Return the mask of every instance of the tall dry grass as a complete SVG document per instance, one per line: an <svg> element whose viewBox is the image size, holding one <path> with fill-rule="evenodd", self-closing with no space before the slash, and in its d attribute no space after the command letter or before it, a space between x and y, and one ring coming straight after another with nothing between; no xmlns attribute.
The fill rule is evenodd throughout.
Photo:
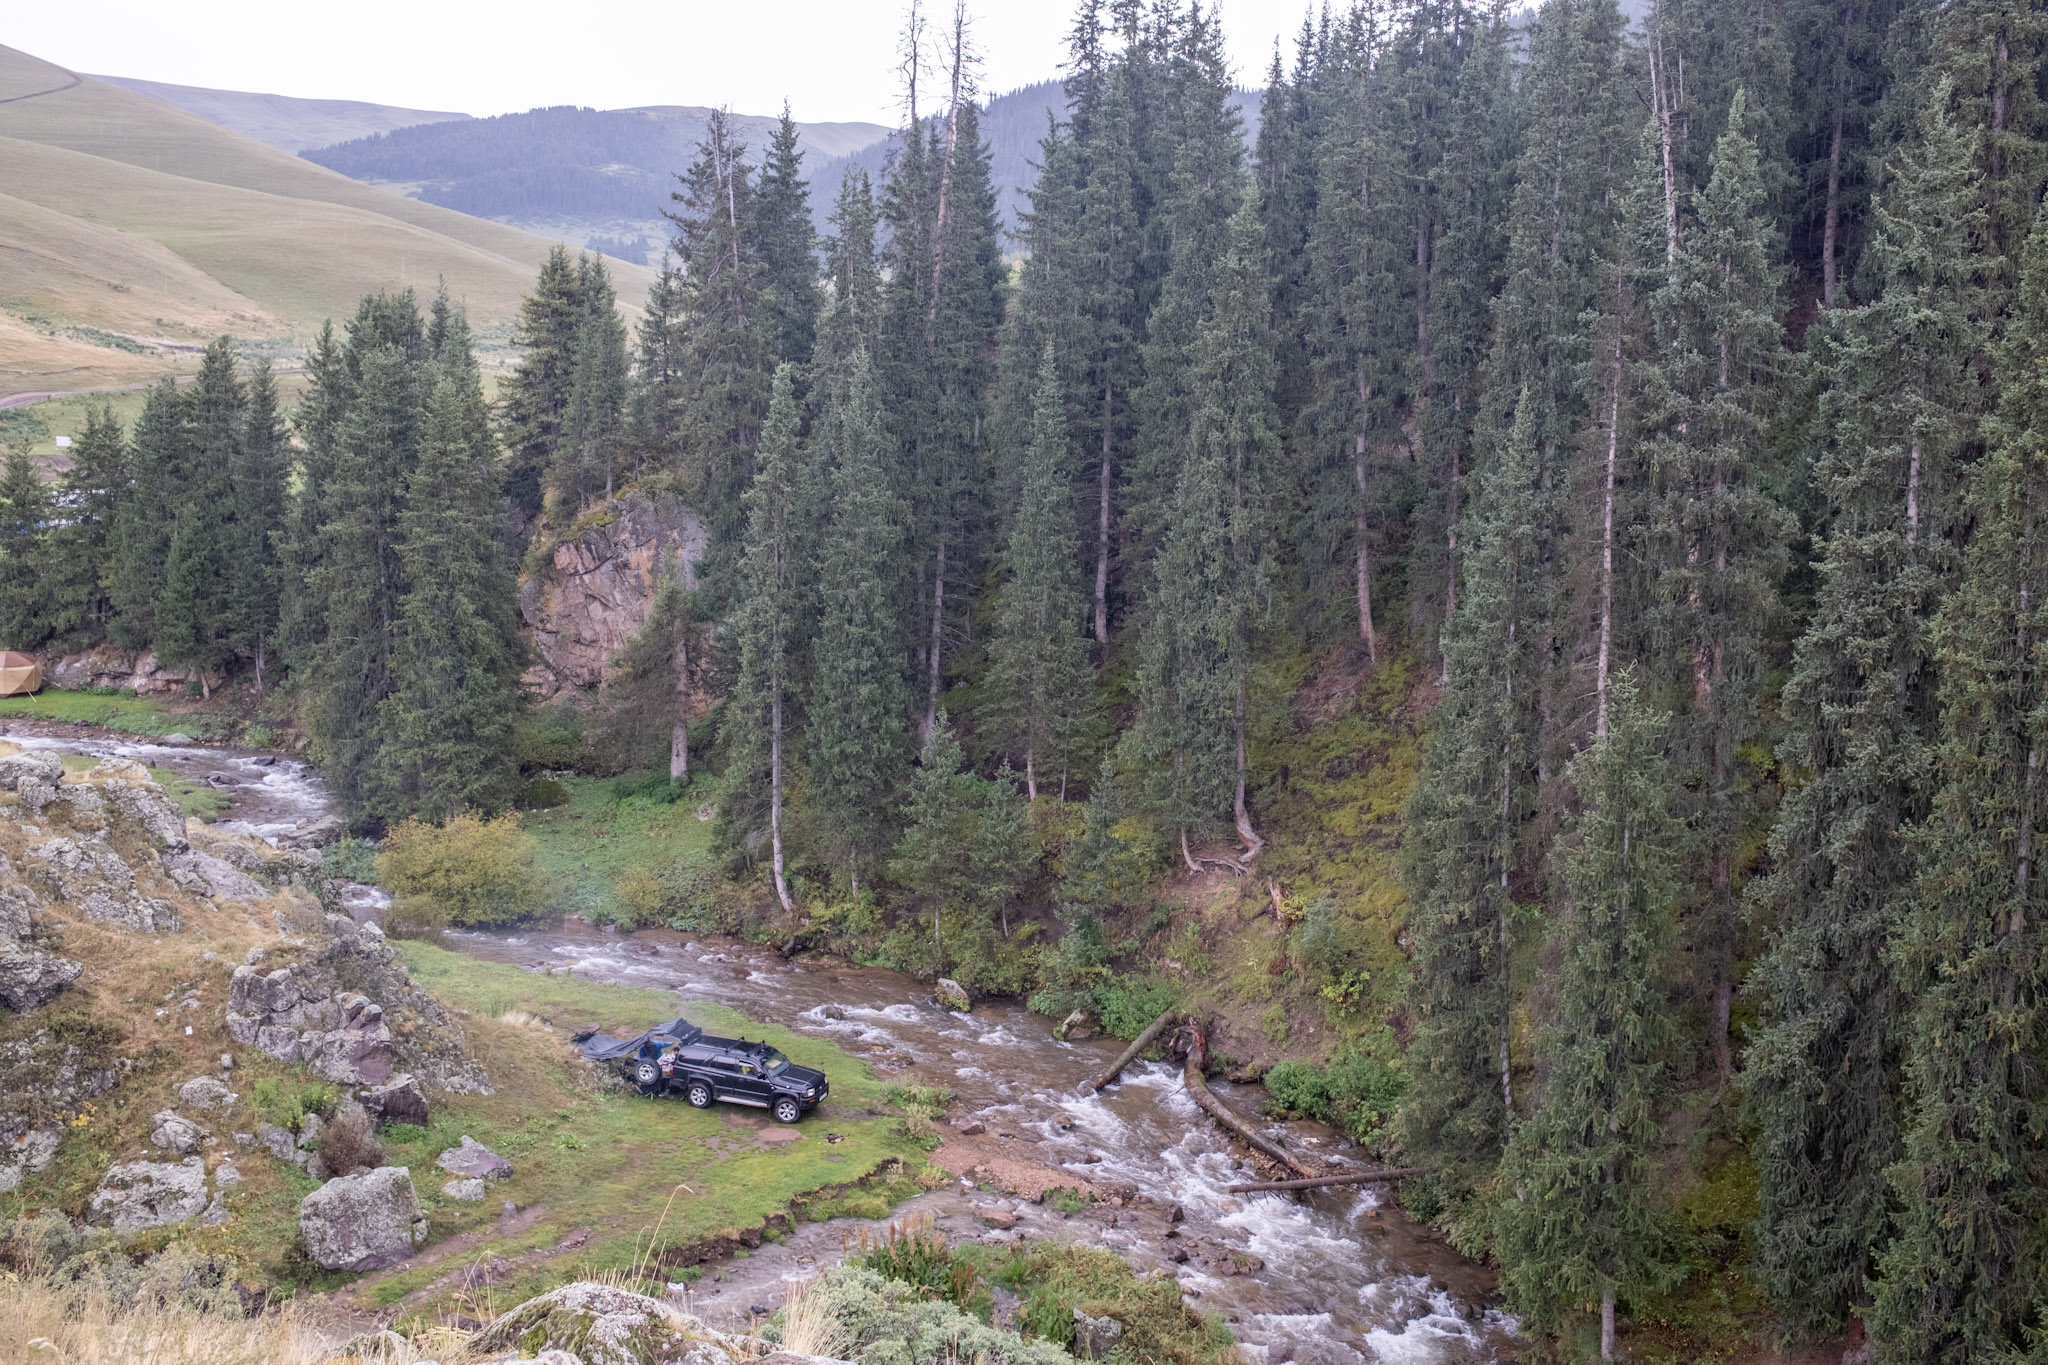
<svg viewBox="0 0 2048 1365"><path fill-rule="evenodd" d="M167 1301L145 1296L124 1307L96 1277L70 1284L38 1276L0 1277L0 1361L8 1365L256 1365L318 1365L331 1357L330 1335L294 1306L245 1319L232 1289L217 1296L187 1297ZM413 1365L393 1358L387 1365Z"/></svg>

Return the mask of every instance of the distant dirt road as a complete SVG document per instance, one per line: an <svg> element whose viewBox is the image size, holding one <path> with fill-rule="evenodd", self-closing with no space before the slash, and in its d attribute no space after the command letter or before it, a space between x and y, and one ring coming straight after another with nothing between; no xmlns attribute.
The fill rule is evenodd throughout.
<svg viewBox="0 0 2048 1365"><path fill-rule="evenodd" d="M0 104L11 103L57 93L77 87L83 82L80 76L73 74L67 83L48 89L0 99Z"/></svg>

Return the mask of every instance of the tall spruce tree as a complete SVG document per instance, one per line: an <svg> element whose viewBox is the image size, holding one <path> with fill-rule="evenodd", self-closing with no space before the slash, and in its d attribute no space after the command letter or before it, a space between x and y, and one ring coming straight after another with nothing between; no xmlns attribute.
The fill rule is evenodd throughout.
<svg viewBox="0 0 2048 1365"><path fill-rule="evenodd" d="M1781 256L1743 91L1737 92L1711 162L1711 177L1684 232L1650 268L1663 283L1649 298L1655 346L1636 374L1653 509L1646 550L1657 578L1652 627L1661 626L1665 684L1688 701L1673 734L1673 766L1692 799L1688 816L1705 864L1703 893L1691 909L1688 939L1701 989L1709 1002L1709 1041L1721 1079L1734 1072L1729 1027L1737 948L1737 845L1756 828L1755 784L1743 776L1738 752L1759 735L1758 691L1784 550L1796 528L1770 493L1769 435L1788 363L1781 340L1778 260Z"/></svg>
<svg viewBox="0 0 2048 1365"><path fill-rule="evenodd" d="M415 381L427 388L417 436L417 462L403 472L403 493L396 510L388 558L402 585L388 627L389 693L376 704L364 810L387 825L410 815L438 823L466 810L493 812L510 804L519 768L512 746L528 650L519 633L505 543L506 502L499 456L465 319L459 309L446 317L446 339ZM344 477L353 461L372 452L351 446L344 458ZM365 383L365 402L382 389Z"/></svg>
<svg viewBox="0 0 2048 1365"><path fill-rule="evenodd" d="M42 645L54 631L56 599L53 582L50 526L52 502L25 447L10 448L0 469L0 639L9 650L30 650Z"/></svg>
<svg viewBox="0 0 2048 1365"><path fill-rule="evenodd" d="M292 419L299 446L296 489L290 496L277 549L282 585L278 631L278 656L288 669L296 670L313 660L325 636L325 609L314 588L329 547L325 534L340 430L351 392L351 381L342 345L330 321L324 324L307 356L308 387Z"/></svg>
<svg viewBox="0 0 2048 1365"><path fill-rule="evenodd" d="M57 572L57 630L82 639L96 639L111 629L114 608L110 594L116 519L129 491L131 476L126 436L109 405L92 405L87 408L86 426L72 447L72 464L60 482L68 515L51 548Z"/></svg>
<svg viewBox="0 0 2048 1365"><path fill-rule="evenodd" d="M262 691L279 624L281 587L278 542L284 529L291 457L278 407L276 389L267 360L258 360L251 369L243 431L229 479L234 518L226 555L228 580L226 637L237 655L253 664L255 685Z"/></svg>
<svg viewBox="0 0 2048 1365"><path fill-rule="evenodd" d="M989 661L990 710L1006 750L1022 755L1028 799L1036 802L1040 773L1057 780L1062 797L1082 725L1088 720L1093 682L1087 660L1085 604L1078 587L1079 544L1073 519L1063 398L1052 345L1042 352L1038 397L1031 441L1025 451L1021 497L1002 559L1007 576L1001 590Z"/></svg>
<svg viewBox="0 0 2048 1365"><path fill-rule="evenodd" d="M600 494L611 497L623 453L628 380L625 327L616 310L616 294L607 268L600 256L584 255L577 265L583 313L576 331L567 408L549 468L549 491L560 502L564 521L572 521L582 505Z"/></svg>
<svg viewBox="0 0 2048 1365"><path fill-rule="evenodd" d="M162 585L177 509L185 485L191 445L190 403L168 375L150 389L134 431L131 445L132 494L118 504L111 540L110 595L115 616L111 632L118 643L140 651L154 639L156 598Z"/></svg>
<svg viewBox="0 0 2048 1365"><path fill-rule="evenodd" d="M798 665L808 616L804 574L811 547L805 534L799 420L793 365L786 361L776 372L754 483L748 488L745 551L740 563L733 623L739 672L728 707L728 771L737 778L732 787L754 800L721 802L720 819L744 841L741 811L750 829L765 794L771 877L782 909L794 911L783 838L789 774L793 771Z"/></svg>
<svg viewBox="0 0 2048 1365"><path fill-rule="evenodd" d="M1269 309L1256 199L1249 195L1231 222L1230 243L1198 354L1191 447L1179 477L1140 640L1140 719L1127 738L1133 760L1147 771L1161 822L1177 833L1184 862L1198 872L1188 839L1215 826L1228 813L1248 858L1262 847L1246 806L1248 762L1247 703L1254 637L1267 593L1270 521L1269 500L1280 448L1267 329Z"/></svg>
<svg viewBox="0 0 2048 1365"><path fill-rule="evenodd" d="M1585 808L1569 825L1558 858L1565 900L1555 930L1557 1022L1540 1043L1546 1071L1539 1108L1513 1132L1503 1169L1500 1254L1510 1300L1537 1326L1555 1330L1588 1299L1600 1305L1600 1359L1616 1359L1616 1310L1620 1298L1655 1287L1665 1271L1661 1180L1656 1163L1663 1108L1671 1090L1671 985L1677 887L1675 867L1684 836L1671 810L1672 776L1661 754L1661 723L1625 674L1614 681L1607 732L1573 759L1568 777Z"/></svg>
<svg viewBox="0 0 2048 1365"><path fill-rule="evenodd" d="M1778 750L1781 765L1805 779L1785 795L1770 837L1773 871L1753 884L1752 906L1771 923L1771 938L1747 985L1762 1018L1747 1058L1747 1084L1759 1116L1760 1255L1778 1297L1796 1326L1827 1331L1860 1303L1875 1254L1887 1235L1892 1195L1885 1171L1900 1154L1899 1067L1906 1000L1888 954L1915 871L1903 834L1927 819L1936 706L1929 622L1955 577L1951 547L1961 463L1975 437L1987 332L1976 141L1942 101L1931 102L1888 190L1879 197L1870 254L1885 283L1870 306L1830 314L1819 361L1827 366L1826 442L1814 471L1830 523L1819 553L1820 587L1784 693L1789 729Z"/></svg>
<svg viewBox="0 0 2048 1365"><path fill-rule="evenodd" d="M523 353L506 387L502 410L506 429L508 493L515 525L524 534L541 512L549 474L561 451L574 395L579 344L586 322L585 274L562 246L556 245L543 264L533 291L523 299L513 342Z"/></svg>
<svg viewBox="0 0 2048 1365"><path fill-rule="evenodd" d="M331 788L351 821L373 826L384 808L380 801L378 709L400 683L393 653L406 577L399 553L401 509L420 455L431 374L427 373L425 336L416 303L409 292L364 298L352 323L344 360L350 376L350 399L335 435L335 460L325 493L324 555L308 586L320 615L320 637L303 676L303 718Z"/></svg>
<svg viewBox="0 0 2048 1365"><path fill-rule="evenodd" d="M724 569L738 553L737 538L742 525L741 496L754 472L754 451L768 404L773 355L766 295L770 282L764 268L753 169L727 111L713 110L695 160L680 176L668 215L677 232L671 248L680 266L683 316L682 371L686 377L672 421L679 447L694 466L689 472L698 480L710 538L706 559L715 585L724 582Z"/></svg>
<svg viewBox="0 0 2048 1365"><path fill-rule="evenodd" d="M1911 840L1919 873L1899 926L1892 969L1912 1004L1904 1033L1906 1114L1901 1158L1889 1172L1897 1210L1895 1235L1881 1253L1872 1327L1884 1361L1973 1361L2020 1343L2038 1308L2037 1289L2047 1264L2040 1236L2048 1169L2038 1137L2048 1106L2048 1088L2038 1061L2048 1047L2048 972L2036 840L2045 829L2040 789L2048 727L2041 663L2048 626L2048 558L2040 534L2048 498L2048 213L2041 214L2024 248L2016 301L1995 371L2000 404L1987 429L1989 449L1969 478L1963 511L1973 527L1957 589L1943 603L1932 630L1941 711L1934 763L1936 787L1929 816Z"/></svg>
<svg viewBox="0 0 2048 1365"><path fill-rule="evenodd" d="M1503 450L1486 470L1469 526L1465 594L1444 638L1447 680L1408 815L1406 880L1410 895L1418 1024L1407 1062L1413 1085L1399 1121L1406 1147L1433 1165L1429 1179L1439 1196L1456 1207L1488 1178L1505 1149L1516 1113L1510 1041L1513 880L1519 870L1522 823L1532 794L1524 778L1533 737L1520 720L1527 706L1514 690L1529 674L1530 620L1542 577L1536 506L1541 494L1534 397L1524 390Z"/></svg>
<svg viewBox="0 0 2048 1365"><path fill-rule="evenodd" d="M809 186L803 174L804 154L799 145L800 134L786 103L776 130L771 136L761 169L757 198L761 268L765 279L768 340L776 360L806 365L811 361L820 306L819 275L809 199Z"/></svg>
<svg viewBox="0 0 2048 1365"><path fill-rule="evenodd" d="M808 770L814 817L829 865L846 871L855 890L873 868L876 851L888 847L894 799L901 788L910 754L909 693L905 671L909 628L897 590L906 508L890 487L880 398L868 360L855 358L845 393L825 419L833 456L831 514L819 553L820 617L810 702Z"/></svg>

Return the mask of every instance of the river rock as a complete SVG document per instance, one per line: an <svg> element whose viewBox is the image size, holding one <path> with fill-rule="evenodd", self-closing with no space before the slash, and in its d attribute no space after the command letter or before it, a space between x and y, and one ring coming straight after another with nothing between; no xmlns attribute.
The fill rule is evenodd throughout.
<svg viewBox="0 0 2048 1365"><path fill-rule="evenodd" d="M1076 1308L1073 1312L1074 1330L1074 1354L1083 1359L1099 1360L1105 1358L1121 1341L1125 1333L1125 1324L1112 1316L1092 1317Z"/></svg>
<svg viewBox="0 0 2048 1365"><path fill-rule="evenodd" d="M237 1093L232 1091L221 1081L211 1076L202 1075L187 1081L179 1089L180 1100L189 1108L205 1112L230 1108L238 1098Z"/></svg>
<svg viewBox="0 0 2048 1365"><path fill-rule="evenodd" d="M702 1324L661 1301L606 1285L577 1281L518 1305L480 1330L464 1347L469 1359L484 1359L500 1352L572 1351L585 1365L724 1365L726 1357L692 1336L703 1332Z"/></svg>
<svg viewBox="0 0 2048 1365"><path fill-rule="evenodd" d="M90 1203L91 1221L110 1221L114 1232L124 1235L152 1228L179 1224L198 1216L207 1206L204 1159L194 1156L176 1163L138 1161L114 1165L108 1170Z"/></svg>
<svg viewBox="0 0 2048 1365"><path fill-rule="evenodd" d="M510 1177L513 1168L510 1163L464 1134L458 1146L443 1151L435 1162L438 1167L452 1175L460 1177L502 1179Z"/></svg>
<svg viewBox="0 0 2048 1365"><path fill-rule="evenodd" d="M1086 1041L1099 1035L1095 1019L1086 1011L1077 1009L1071 1012L1054 1030L1054 1036L1063 1041Z"/></svg>
<svg viewBox="0 0 2048 1365"><path fill-rule="evenodd" d="M942 1008L960 1012L969 1012L972 1008L972 1001L967 991L957 981L942 977L937 979L934 985L934 999Z"/></svg>
<svg viewBox="0 0 2048 1365"><path fill-rule="evenodd" d="M364 1270L380 1268L404 1259L425 1240L427 1226L407 1167L380 1167L373 1170L335 1178L305 1197L300 1206L300 1229L310 1257L326 1270Z"/></svg>
<svg viewBox="0 0 2048 1365"><path fill-rule="evenodd" d="M160 737L158 742L169 747L186 747L191 745L195 742L192 736L180 731L173 731Z"/></svg>
<svg viewBox="0 0 2048 1365"><path fill-rule="evenodd" d="M157 1147L182 1155L194 1153L211 1134L201 1125L170 1110L157 1112L153 1119L155 1126L151 1134L151 1140Z"/></svg>
<svg viewBox="0 0 2048 1365"><path fill-rule="evenodd" d="M20 1014L41 1008L83 973L78 963L33 946L23 946L0 938L0 1004Z"/></svg>
<svg viewBox="0 0 2048 1365"><path fill-rule="evenodd" d="M298 826L279 836L279 845L288 850L316 851L339 841L346 831L346 823L338 816L329 814Z"/></svg>
<svg viewBox="0 0 2048 1365"><path fill-rule="evenodd" d="M379 1123L401 1123L425 1126L429 1120L428 1102L417 1081L410 1073L398 1073L382 1084L359 1091L356 1098Z"/></svg>
<svg viewBox="0 0 2048 1365"><path fill-rule="evenodd" d="M487 1187L484 1181L478 1178L464 1178L445 1181L442 1187L444 1197L461 1202L483 1202L487 1196Z"/></svg>

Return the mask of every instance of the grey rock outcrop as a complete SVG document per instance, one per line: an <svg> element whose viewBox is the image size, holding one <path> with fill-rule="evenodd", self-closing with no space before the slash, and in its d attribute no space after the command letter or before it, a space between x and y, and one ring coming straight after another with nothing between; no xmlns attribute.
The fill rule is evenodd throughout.
<svg viewBox="0 0 2048 1365"><path fill-rule="evenodd" d="M409 1073L398 1073L382 1084L369 1087L359 1092L356 1097L368 1113L380 1123L401 1123L425 1126L430 1118L428 1102L416 1078Z"/></svg>
<svg viewBox="0 0 2048 1365"><path fill-rule="evenodd" d="M207 1207L205 1160L195 1156L176 1163L132 1162L111 1166L90 1203L92 1221L108 1221L118 1235L185 1222L201 1214Z"/></svg>
<svg viewBox="0 0 2048 1365"><path fill-rule="evenodd" d="M380 1167L373 1170L332 1179L301 1201L299 1227L313 1261L328 1270L368 1270L390 1265L408 1257L424 1240L427 1226L407 1167Z"/></svg>
<svg viewBox="0 0 2048 1365"><path fill-rule="evenodd" d="M106 1093L116 1084L129 1062L112 1054L114 1031L89 1025L82 1030L73 1026L60 1033L47 1027L0 1045L0 1191L16 1188L25 1173L45 1168L54 1153L65 1123L83 1104Z"/></svg>
<svg viewBox="0 0 2048 1365"><path fill-rule="evenodd" d="M202 1126L168 1109L157 1113L153 1118L154 1127L150 1139L157 1147L182 1155L188 1155L197 1151L211 1134Z"/></svg>
<svg viewBox="0 0 2048 1365"><path fill-rule="evenodd" d="M1076 1308L1073 1312L1074 1332L1074 1353L1082 1359L1103 1360L1123 1339L1126 1329L1123 1322L1113 1317L1092 1317Z"/></svg>
<svg viewBox="0 0 2048 1365"><path fill-rule="evenodd" d="M203 1112L230 1109L239 1096L224 1083L215 1077L202 1075L187 1081L179 1089L180 1100L189 1108Z"/></svg>
<svg viewBox="0 0 2048 1365"><path fill-rule="evenodd" d="M483 1179L473 1178L447 1180L442 1187L444 1197L460 1202L483 1202L487 1196L487 1187Z"/></svg>
<svg viewBox="0 0 2048 1365"><path fill-rule="evenodd" d="M519 606L542 662L528 677L544 691L593 690L607 680L620 647L641 629L663 573L677 572L686 588L697 586L696 565L705 552L705 530L699 514L670 495L646 495L636 490L586 518L586 530L555 541L541 569L521 582Z"/></svg>
<svg viewBox="0 0 2048 1365"><path fill-rule="evenodd" d="M440 1169L458 1177L490 1179L505 1179L513 1173L510 1163L464 1134L458 1146L443 1151L435 1161Z"/></svg>
<svg viewBox="0 0 2048 1365"><path fill-rule="evenodd" d="M277 1125L265 1123L259 1126L255 1135L256 1142L280 1161L297 1164L300 1156L296 1139L289 1129Z"/></svg>
<svg viewBox="0 0 2048 1365"><path fill-rule="evenodd" d="M467 1055L467 1039L447 1010L410 980L397 954L375 925L358 924L344 916L328 915L324 940L312 954L275 966L252 960L235 969L231 982L226 1024L229 1037L287 1063L304 1063L312 1073L341 1084L380 1086L404 1071L443 1091L490 1093L486 1076ZM390 1022L394 1016L405 1025L395 1034Z"/></svg>
<svg viewBox="0 0 2048 1365"><path fill-rule="evenodd" d="M144 933L175 932L182 927L179 912L169 901L141 894L131 865L102 840L91 838L82 840L59 836L29 848L24 858L29 885L51 899L68 904L90 921Z"/></svg>
<svg viewBox="0 0 2048 1365"><path fill-rule="evenodd" d="M507 1312L480 1330L465 1347L471 1359L485 1359L497 1352L573 1351L586 1365L683 1365L695 1353L712 1350L701 1339L703 1324L669 1304L622 1289L589 1282L575 1282L532 1299ZM721 1353L696 1358L723 1362Z"/></svg>
<svg viewBox="0 0 2048 1365"><path fill-rule="evenodd" d="M0 939L0 1006L22 1013L41 1008L82 974L81 964L42 949Z"/></svg>

